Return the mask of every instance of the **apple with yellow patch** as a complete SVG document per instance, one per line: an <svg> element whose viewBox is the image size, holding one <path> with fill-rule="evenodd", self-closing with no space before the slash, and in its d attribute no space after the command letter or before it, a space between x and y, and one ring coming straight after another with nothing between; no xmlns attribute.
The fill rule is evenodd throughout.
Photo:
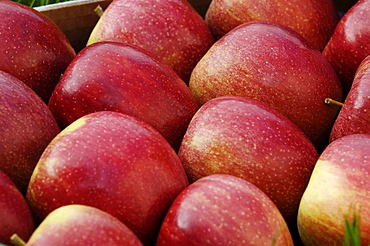
<svg viewBox="0 0 370 246"><path fill-rule="evenodd" d="M289 225L295 224L299 202L308 182L314 166L318 158L318 154L315 148L304 133L290 120L275 110L260 102L246 97L226 96L213 99L205 103L194 116L183 139L178 155L184 166L190 181L194 182L203 177L213 174L230 174L244 179L252 183L268 195L277 206Z"/></svg>
<svg viewBox="0 0 370 246"><path fill-rule="evenodd" d="M113 216L99 209L90 206L75 204L60 207L50 213L42 222L33 233L26 245L31 246L56 245L67 245L71 246L88 245L103 245L120 246L124 245L131 246L141 246L143 245L134 233L123 223Z"/></svg>
<svg viewBox="0 0 370 246"><path fill-rule="evenodd" d="M27 197L31 207L40 220L44 219L50 212L63 205L78 204L93 206L111 214L127 225L139 238L145 244L151 244L155 240L162 221L168 209L175 198L189 183L183 167L175 151L161 134L148 124L130 115L111 111L99 111L82 117L63 130L46 148L37 165L28 186Z"/></svg>
<svg viewBox="0 0 370 246"><path fill-rule="evenodd" d="M230 31L215 43L196 65L190 78L189 87L200 106L213 98L224 96L240 96L249 97L262 102L280 112L296 124L309 138L320 152L327 143L327 139L339 108L324 104L325 98L329 97L338 101L342 100L342 88L339 79L334 70L324 56L304 38L296 32L289 28L280 24L269 21L255 21L242 24Z"/></svg>
<svg viewBox="0 0 370 246"><path fill-rule="evenodd" d="M345 217L352 221L354 212L360 217L361 245L370 245L370 181L369 177L370 169L369 161L370 157L370 134L354 134L341 137L331 142L320 156L316 164L306 190L303 195L300 203L298 215L298 227L299 233L304 245L339 245L339 239L344 239L345 227Z"/></svg>
<svg viewBox="0 0 370 246"><path fill-rule="evenodd" d="M293 241L290 232L285 221L277 207L265 193L251 183L235 176L223 174L215 174L200 179L188 186L175 200L165 218L159 233L156 246L166 246L189 245L197 246L252 245L270 245L293 246Z"/></svg>

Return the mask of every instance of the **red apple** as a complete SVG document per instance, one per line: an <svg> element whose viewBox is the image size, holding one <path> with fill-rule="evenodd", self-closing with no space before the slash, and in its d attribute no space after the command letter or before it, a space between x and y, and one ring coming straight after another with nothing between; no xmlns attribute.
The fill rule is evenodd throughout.
<svg viewBox="0 0 370 246"><path fill-rule="evenodd" d="M0 69L13 75L28 85L47 103L51 94L61 75L76 54L67 38L57 25L44 15L37 11L25 5L20 4L13 1L1 1L0 3L0 15L2 18L0 24L0 52L2 55L0 62Z"/></svg>
<svg viewBox="0 0 370 246"><path fill-rule="evenodd" d="M49 102L49 106L62 129L82 116L95 111L108 110L122 112L139 118L156 128L169 142L177 151L188 124L192 117L199 108L188 87L174 71L167 64L135 46L116 42L103 42L90 45L80 52L68 67L52 95Z"/></svg>
<svg viewBox="0 0 370 246"><path fill-rule="evenodd" d="M355 134L366 133L370 133L370 64L370 55L366 58L365 58L358 68L355 76L353 82L352 86L347 96L336 120L332 128L330 136L330 141L332 141L346 135Z"/></svg>
<svg viewBox="0 0 370 246"><path fill-rule="evenodd" d="M335 72L324 56L301 36L289 28L276 23L265 21L253 21L241 25L231 31L214 44L193 70L189 86L195 98L200 105L215 97L231 95L250 97L264 103L277 110L291 120L307 135L317 148L321 150L327 143L327 139L339 109L330 105L325 105L324 100L328 97L340 101L342 97L342 90L340 82Z"/></svg>
<svg viewBox="0 0 370 246"><path fill-rule="evenodd" d="M277 206L289 225L295 221L300 199L305 189L314 166L318 158L318 154L315 148L303 132L294 124L283 115L262 103L246 97L230 96L216 98L205 103L199 110L192 120L185 135L178 154L186 170L189 180L193 182L205 176L213 174L230 174L244 179L254 184L267 194Z"/></svg>
<svg viewBox="0 0 370 246"><path fill-rule="evenodd" d="M361 245L370 245L370 182L369 178L370 168L369 162L370 156L370 134L355 134L342 137L330 143L321 155L314 169L309 183L300 203L298 217L298 227L300 235L304 245L340 245L338 240L344 240L345 224L345 217L352 221L353 212L360 216Z"/></svg>
<svg viewBox="0 0 370 246"><path fill-rule="evenodd" d="M22 194L11 180L5 173L0 170L0 243L7 244L11 243L10 239L13 234L17 234L26 240L28 239L34 230L35 225L31 211L26 200Z"/></svg>
<svg viewBox="0 0 370 246"><path fill-rule="evenodd" d="M196 64L214 42L214 38L204 20L194 8L185 0L114 0L106 9L93 30L88 41L88 45L100 41L118 41L130 43L149 51L158 58L162 59L173 68L187 84L192 70Z"/></svg>
<svg viewBox="0 0 370 246"><path fill-rule="evenodd" d="M190 185L176 198L165 218L160 231L156 246L197 245L201 246L248 245L282 245L284 246L293 245L293 241L286 223L284 219L276 206L269 198L269 197L254 185L240 178L234 176L223 174L215 174L200 179Z"/></svg>
<svg viewBox="0 0 370 246"><path fill-rule="evenodd" d="M90 206L73 204L60 207L51 212L41 223L34 232L25 246L40 246L51 245L55 246L60 245L76 246L85 245L135 246L142 246L142 244L133 232L123 223L113 216L99 209Z"/></svg>
<svg viewBox="0 0 370 246"><path fill-rule="evenodd" d="M32 90L20 80L6 72L0 71L0 137L0 169L8 175L22 193L26 192L27 186L33 170L45 148L49 143L60 131L56 121L51 112L43 100Z"/></svg>
<svg viewBox="0 0 370 246"><path fill-rule="evenodd" d="M266 1L254 0L246 0L242 1L236 0L213 0L210 5L206 13L205 20L215 37L218 39L239 25L250 21L263 20L275 22L287 26L291 28L300 34L315 46L318 50L322 51L329 40L339 20L339 16L335 6L332 0L295 0L291 1L271 0Z"/></svg>
<svg viewBox="0 0 370 246"><path fill-rule="evenodd" d="M48 146L41 157L31 178L27 193L27 198L33 210L39 219L43 219L52 211L61 206L71 204L80 204L93 206L111 214L116 217L129 227L146 246L154 242L163 219L175 197L189 184L183 167L176 153L159 132L144 122L132 116L117 112L107 111L100 111L83 116L64 129Z"/></svg>
<svg viewBox="0 0 370 246"><path fill-rule="evenodd" d="M370 1L364 0L359 0L356 4L351 7L340 20L330 40L324 49L323 54L325 57L331 64L339 76L341 80L345 94L349 92L356 71L359 65L366 56L370 55L370 19L368 14L370 10Z"/></svg>

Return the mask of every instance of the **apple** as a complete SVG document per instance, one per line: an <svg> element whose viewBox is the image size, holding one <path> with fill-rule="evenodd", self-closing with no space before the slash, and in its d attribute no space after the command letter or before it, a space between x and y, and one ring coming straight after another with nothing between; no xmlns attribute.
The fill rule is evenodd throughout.
<svg viewBox="0 0 370 246"><path fill-rule="evenodd" d="M299 202L308 182L314 166L318 158L318 154L315 148L304 133L293 123L279 112L260 102L251 98L236 96L224 96L210 100L201 107L192 120L185 135L178 154L191 183L205 176L213 174L230 174L244 179L254 184L269 196L271 200L275 203L286 220L288 224L292 224L296 219Z"/></svg>
<svg viewBox="0 0 370 246"><path fill-rule="evenodd" d="M231 175L221 174L214 174L200 179L190 185L182 191L171 206L165 218L160 230L156 246L195 245L209 246L238 245L294 245L287 225L278 209L268 196L253 184L240 178Z"/></svg>
<svg viewBox="0 0 370 246"><path fill-rule="evenodd" d="M325 99L329 97L340 102L342 98L342 91L341 84L335 72L324 56L300 35L291 29L280 24L267 21L253 21L239 25L216 42L203 57L193 70L189 84L190 90L200 106L212 98L231 95L249 97L262 102L277 110L296 124L309 138L320 152L327 143L327 139L339 108L324 104Z"/></svg>
<svg viewBox="0 0 370 246"><path fill-rule="evenodd" d="M135 117L122 113L110 111L100 111L83 116L61 131L46 148L32 175L27 192L27 199L38 220L44 219L50 212L63 205L78 204L96 207L116 217L135 233L144 245L151 245L155 240L164 216L175 198L188 184L186 174L177 154L161 134L151 126Z"/></svg>
<svg viewBox="0 0 370 246"><path fill-rule="evenodd" d="M320 156L316 164L306 190L303 195L299 208L298 219L298 229L304 245L340 245L338 240L344 240L345 224L345 218L353 221L353 212L360 216L361 245L370 245L370 182L368 176L370 172L370 166L368 162L370 155L370 134L352 134L337 139L330 143Z"/></svg>
<svg viewBox="0 0 370 246"><path fill-rule="evenodd" d="M86 245L112 245L120 246L124 245L131 246L142 246L142 244L135 234L123 223L113 216L97 208L90 206L75 204L60 207L51 212L41 223L34 232L25 246L63 245L75 246Z"/></svg>
<svg viewBox="0 0 370 246"><path fill-rule="evenodd" d="M27 85L12 75L0 70L0 122L1 126L0 131L0 169L8 175L21 192L25 194L29 180L36 165L42 153L51 140L60 132L60 130L54 117L44 101Z"/></svg>
<svg viewBox="0 0 370 246"><path fill-rule="evenodd" d="M332 128L330 136L330 142L343 136L353 134L370 133L370 114L369 110L370 106L370 55L368 55L359 66L353 81L352 86L347 96L335 122Z"/></svg>
<svg viewBox="0 0 370 246"><path fill-rule="evenodd" d="M66 70L51 97L48 105L56 118L59 125L62 129L82 116L96 111L109 110L125 113L141 119L156 128L169 142L177 151L188 124L198 108L197 104L188 87L184 82L167 64L140 48L129 44L114 42L99 42L91 45L82 50L71 63Z"/></svg>
<svg viewBox="0 0 370 246"><path fill-rule="evenodd" d="M10 237L15 233L19 235L23 238L27 240L35 229L35 225L33 217L30 209L26 200L22 194L16 186L6 174L0 170L0 237L0 243L7 244L11 243Z"/></svg>
<svg viewBox="0 0 370 246"><path fill-rule="evenodd" d="M370 2L366 0L360 0L352 6L344 15L339 22L331 38L324 49L323 54L325 57L331 64L337 73L342 83L345 95L349 92L356 71L359 65L366 56L370 55L370 20L368 14L370 10Z"/></svg>
<svg viewBox="0 0 370 246"><path fill-rule="evenodd" d="M136 45L150 52L155 56L163 60L173 68L187 84L192 70L196 64L214 42L212 34L204 20L196 10L185 0L113 0L105 11L94 28L89 38L87 45L100 41L117 41L129 43Z"/></svg>
<svg viewBox="0 0 370 246"><path fill-rule="evenodd" d="M2 57L0 61L0 69L13 75L28 85L47 103L51 94L61 75L64 71L75 55L75 52L69 41L57 25L47 17L41 13L25 5L12 1L0 1L0 16L2 16L0 24L0 44L1 42L0 51Z"/></svg>
<svg viewBox="0 0 370 246"><path fill-rule="evenodd" d="M263 20L275 22L287 26L291 28L300 34L315 46L318 50L322 51L329 40L339 20L339 16L335 6L332 0L312 0L308 1L304 0L285 1L277 0L262 1L258 0L246 0L242 1L236 0L213 0L210 4L205 16L205 20L217 40L239 25L250 21Z"/></svg>

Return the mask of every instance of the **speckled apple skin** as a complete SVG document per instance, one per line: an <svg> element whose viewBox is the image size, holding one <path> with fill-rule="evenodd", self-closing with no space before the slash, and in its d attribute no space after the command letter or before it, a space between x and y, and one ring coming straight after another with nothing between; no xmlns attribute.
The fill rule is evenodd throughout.
<svg viewBox="0 0 370 246"><path fill-rule="evenodd" d="M6 174L0 170L0 237L0 243L8 245L11 245L10 237L15 233L25 240L28 240L35 228L33 216L26 200L22 194L16 186Z"/></svg>
<svg viewBox="0 0 370 246"><path fill-rule="evenodd" d="M168 65L139 48L128 44L113 42L103 42L90 45L80 52L68 67L52 95L48 104L62 129L82 116L92 112L106 110L122 112L139 118L156 128L170 143L177 151L188 124L198 108L197 104L188 87L181 79Z"/></svg>
<svg viewBox="0 0 370 246"><path fill-rule="evenodd" d="M289 230L285 221L275 204L270 200L268 196L251 183L235 176L223 174L215 174L200 179L188 186L175 200L165 218L159 234L156 246L197 245L201 246L250 245L272 245L275 236L277 238L275 245L294 245Z"/></svg>
<svg viewBox="0 0 370 246"><path fill-rule="evenodd" d="M183 167L176 153L160 133L144 122L134 117L121 113L109 111L101 111L86 115L77 120L61 132L50 144L46 149L40 159L31 178L27 193L27 198L35 214L41 219L45 218L48 213L63 205L74 204L82 204L96 207L111 214L119 219L129 227L141 240L146 245L150 245L156 237L162 220L175 197L189 184Z"/></svg>
<svg viewBox="0 0 370 246"><path fill-rule="evenodd" d="M213 174L230 174L244 179L254 184L267 194L275 203L288 223L292 223L296 218L299 202L308 182L313 168L318 158L318 154L315 148L301 130L283 115L263 104L250 98L234 96L227 96L213 99L202 106L191 122L185 135L178 154L186 170L189 180L193 182L205 176Z"/></svg>
<svg viewBox="0 0 370 246"><path fill-rule="evenodd" d="M315 167L311 178L300 204L298 218L298 227L301 238L305 245L340 245L339 239L344 240L345 222L345 215L352 221L354 211L360 216L361 245L370 245L370 182L369 178L370 168L369 162L370 156L370 134L356 134L345 136L334 141L327 147L321 155Z"/></svg>
<svg viewBox="0 0 370 246"><path fill-rule="evenodd" d="M313 47L301 36L292 30L279 24L266 21L253 21L241 25L231 31L216 42L194 68L190 81L189 86L195 98L200 105L215 97L231 95L250 97L266 104L282 113L292 121L307 135L317 148L321 150L322 146L326 146L328 137L339 108L331 105L329 106L324 103L326 97L342 101L342 89L339 79L332 67L319 51Z"/></svg>
<svg viewBox="0 0 370 246"><path fill-rule="evenodd" d="M75 51L66 37L59 27L47 17L35 10L27 6L11 1L0 1L0 14L1 18L0 27L0 52L2 56L0 60L0 69L13 75L23 81L29 86L47 103L52 92L59 80L61 75L75 56Z"/></svg>
<svg viewBox="0 0 370 246"><path fill-rule="evenodd" d="M150 52L157 57L163 60L173 68L187 84L191 73L191 72L198 61L206 52L214 42L213 36L204 20L194 8L185 0L114 0L108 7L93 30L88 41L88 45L100 41L119 41L134 44Z"/></svg>
<svg viewBox="0 0 370 246"><path fill-rule="evenodd" d="M215 37L218 39L239 25L250 21L261 20L265 20L275 22L290 27L304 37L319 50L322 51L329 40L339 20L339 16L332 0L297 0L289 1L271 0L267 1L253 0L246 0L242 1L236 0L213 0L210 5L206 13L205 20Z"/></svg>
<svg viewBox="0 0 370 246"><path fill-rule="evenodd" d="M0 169L6 173L16 185L21 192L25 194L29 180L36 165L42 153L51 140L60 132L60 130L53 115L43 100L32 90L20 80L6 72L0 71L0 143Z"/></svg>
<svg viewBox="0 0 370 246"><path fill-rule="evenodd" d="M350 91L346 98L344 103L332 128L330 136L330 142L343 136L353 134L370 133L370 56L367 56L360 65L354 78L352 86Z"/></svg>
<svg viewBox="0 0 370 246"><path fill-rule="evenodd" d="M355 73L359 65L366 56L370 55L370 19L368 14L370 10L370 2L366 0L359 0L355 5L350 8L340 20L331 38L323 51L323 55L331 64L337 73L341 80L345 94L349 93L354 77Z"/></svg>
<svg viewBox="0 0 370 246"><path fill-rule="evenodd" d="M141 246L143 245L133 232L123 223L113 216L97 208L90 206L75 204L60 207L50 213L37 228L26 245L29 246L43 246L47 245L60 246L67 245L71 246L92 245L128 246Z"/></svg>

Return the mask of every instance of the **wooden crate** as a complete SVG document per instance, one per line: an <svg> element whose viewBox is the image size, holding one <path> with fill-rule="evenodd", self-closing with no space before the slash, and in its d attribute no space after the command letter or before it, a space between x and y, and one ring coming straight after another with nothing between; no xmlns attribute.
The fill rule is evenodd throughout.
<svg viewBox="0 0 370 246"><path fill-rule="evenodd" d="M95 13L94 10L99 4L105 10L112 0L76 0L38 7L34 8L41 12L53 20L61 29L65 34L77 52L84 48L91 32L96 24L99 18ZM211 0L187 0L203 17L207 9Z"/></svg>

